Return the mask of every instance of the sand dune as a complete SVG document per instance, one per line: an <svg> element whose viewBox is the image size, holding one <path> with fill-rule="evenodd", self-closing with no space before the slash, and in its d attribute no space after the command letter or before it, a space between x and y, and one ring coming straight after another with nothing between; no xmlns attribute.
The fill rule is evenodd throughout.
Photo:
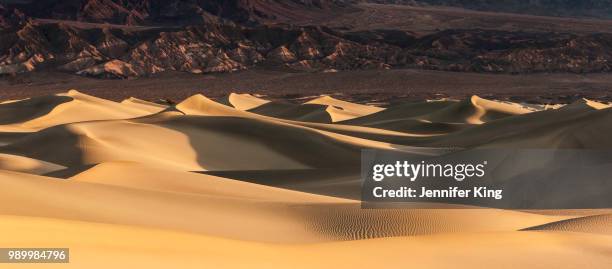
<svg viewBox="0 0 612 269"><path fill-rule="evenodd" d="M599 110L610 108L612 107L612 105L610 104L606 104L591 100L582 98L584 99L582 99L568 106L565 107L567 108L576 107L580 108L585 106L593 108Z"/></svg>
<svg viewBox="0 0 612 269"><path fill-rule="evenodd" d="M283 119L298 121L310 122L329 123L343 121L360 117L375 113L384 110L384 108L366 105L357 104L336 99L329 96L323 96L314 99L302 104L295 104L279 102L264 102L260 99L254 99L251 97L242 97L242 102L258 102L257 106L252 105L249 109L243 109L258 114ZM238 99L235 95L233 98ZM234 105L234 107L240 108Z"/></svg>
<svg viewBox="0 0 612 269"><path fill-rule="evenodd" d="M61 96L57 95L55 96L50 96L36 97L28 99L4 102L0 105L1 114L0 115L0 123L4 125L27 122L43 116L51 112L55 107L74 100L67 96Z"/></svg>
<svg viewBox="0 0 612 269"><path fill-rule="evenodd" d="M513 231L568 218L490 209L458 210L454 209L426 210L362 210L358 202L268 187L205 175L167 170L127 163L110 163L99 165L73 177L68 181L13 172L0 171L2 202L0 213L13 215L42 217L103 223L141 226L176 230L250 241L275 242L308 242L338 240L350 240L381 237L472 231ZM248 218L248 228L243 225L242 218ZM16 209L13 204L23 205ZM156 208L152 212L146 208Z"/></svg>
<svg viewBox="0 0 612 269"><path fill-rule="evenodd" d="M269 119L241 115L247 113L220 104L210 105L198 103L192 104L183 102L176 107L193 115L181 115L174 112L167 112L148 117L130 120L102 121L69 124L47 129L25 137L5 147L5 151L67 166L84 165L119 160L166 166L186 171L211 170L246 170L293 169L343 167L358 165L361 148L393 149L391 144L357 138ZM327 155L329 159L320 159L321 154ZM54 139L59 142L50 144Z"/></svg>
<svg viewBox="0 0 612 269"><path fill-rule="evenodd" d="M324 96L311 100L304 104L315 104L327 106L326 110L329 114L331 118L332 122L343 121L360 117L379 112L384 110L384 108L374 107L376 106L363 105L344 101L333 98L329 96Z"/></svg>
<svg viewBox="0 0 612 269"><path fill-rule="evenodd" d="M282 119L305 122L331 123L332 121L331 115L326 110L327 106L316 104L305 104L299 105L282 102L270 102L250 110L249 111L259 115L267 116Z"/></svg>
<svg viewBox="0 0 612 269"><path fill-rule="evenodd" d="M40 175L64 169L67 167L43 161L16 155L0 154L0 169L5 170L22 172L31 174L35 174Z"/></svg>
<svg viewBox="0 0 612 269"><path fill-rule="evenodd" d="M365 125L372 125L383 122L390 121L395 121L407 119L411 119L415 117L433 113L451 105L455 104L459 101L444 100L434 101L413 102L397 104L379 112L354 119L342 122L346 124Z"/></svg>
<svg viewBox="0 0 612 269"><path fill-rule="evenodd" d="M170 192L221 197L257 201L292 203L290 202L331 203L353 202L353 201L309 194L264 186L259 184L255 184L219 177L197 173L185 172L127 162L112 162L99 164L70 178L71 181L93 183L112 186L163 192Z"/></svg>
<svg viewBox="0 0 612 269"><path fill-rule="evenodd" d="M604 214L600 215L587 216L575 218L554 222L549 223L525 229L523 230L548 231L556 231L577 232L590 233L612 235L612 214Z"/></svg>
<svg viewBox="0 0 612 269"><path fill-rule="evenodd" d="M159 190L154 187L138 188L138 182L126 183L122 186L93 182L84 179L64 180L7 172L0 172L1 184L1 214L50 218L136 226L204 234L212 236L250 241L273 242L309 242L325 240L314 231L309 231L291 209L295 204L308 203L342 203L342 200L299 193L287 197L287 191L237 182L225 185L227 180L194 174L193 178L205 179L198 182L191 180L198 188L185 192L179 192L181 184L177 184L174 190ZM150 177L145 183L153 186L165 183ZM175 178L190 178L176 173L171 175ZM251 225L255 230L245 227L245 219ZM119 177L122 171L115 171L114 177ZM125 177L121 177L110 181L117 181ZM209 185L210 181L221 181ZM291 197L290 203L285 201ZM15 204L22 205L15 208Z"/></svg>
<svg viewBox="0 0 612 269"><path fill-rule="evenodd" d="M469 125L480 124L500 119L511 116L526 114L537 110L523 105L488 100L477 96L474 96L469 99L462 101L443 100L401 104L390 107L383 111L341 122L342 124L366 126L410 133L421 134L438 135L447 134L469 128Z"/></svg>
<svg viewBox="0 0 612 269"><path fill-rule="evenodd" d="M611 240L609 236L567 233L512 232L450 234L433 236L387 238L371 240L293 245L267 244L256 242L248 242L203 235L197 235L173 231L121 225L114 225L53 219L11 216L0 216L0 230L23 231L18 234L0 237L0 244L21 247L36 245L58 245L71 247L71 263L67 265L57 265L56 268L79 268L138 267L146 264L148 268L165 268L169 266L183 268L219 267L226 268L370 268L383 265L391 267L413 266L439 268L493 268L502 265L533 267L535 261L541 268L608 268L611 264L608 253ZM40 268L40 264L24 265L18 266L25 268ZM48 236L52 234L62 236Z"/></svg>
<svg viewBox="0 0 612 269"><path fill-rule="evenodd" d="M413 266L431 268L488 268L509 265L513 267L606 268L612 266L609 252L612 241L610 212L598 210L528 212L485 208L409 209L362 209L359 200L361 193L360 161L362 149L375 149L433 156L449 153L447 148L572 148L611 149L612 113L609 105L585 99L553 110L484 99L476 96L464 101L432 101L400 104L383 108L347 102L325 96L300 104L270 101L248 94L232 94L218 101L196 94L174 106L165 106L133 98L116 103L73 91L64 94L0 103L0 222L0 244L13 247L59 246L72 248L70 268L106 268L110 267L187 268L352 268Z"/></svg>
<svg viewBox="0 0 612 269"><path fill-rule="evenodd" d="M129 98L122 101L121 104L133 107L140 110L146 111L150 113L155 113L160 112L167 108L166 106L151 102L131 97L133 98Z"/></svg>
<svg viewBox="0 0 612 269"><path fill-rule="evenodd" d="M604 107L595 108L585 101L579 101L559 108L533 112L520 115L509 116L482 124L477 125L442 136L421 138L419 142L412 139L406 142L419 145L437 147L444 146L470 147L531 148L589 148L610 149L612 145L606 137L610 131L609 127L611 109ZM406 143L398 140L388 142Z"/></svg>
<svg viewBox="0 0 612 269"><path fill-rule="evenodd" d="M239 110L250 110L261 106L270 102L269 100L262 99L252 95L248 94L241 94L231 93L227 98L227 103L233 107Z"/></svg>
<svg viewBox="0 0 612 269"><path fill-rule="evenodd" d="M110 101L83 94L75 90L72 90L66 93L23 100L0 105L0 111L4 118L0 118L0 130L10 132L21 131L25 132L30 131L34 131L58 125L75 122L102 120L124 119L133 118L150 114L149 110L128 105L124 105Z"/></svg>
<svg viewBox="0 0 612 269"><path fill-rule="evenodd" d="M484 99L477 96L472 96L471 98L448 106L432 113L417 117L432 122L455 123L481 124L488 121L498 120L505 117L524 114L532 112L532 111L518 104L513 104L493 101Z"/></svg>

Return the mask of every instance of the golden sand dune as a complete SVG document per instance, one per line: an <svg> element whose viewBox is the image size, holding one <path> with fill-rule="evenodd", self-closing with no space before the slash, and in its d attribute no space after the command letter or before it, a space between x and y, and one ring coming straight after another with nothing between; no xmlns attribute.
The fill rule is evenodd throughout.
<svg viewBox="0 0 612 269"><path fill-rule="evenodd" d="M525 229L525 230L556 231L578 232L589 233L612 235L612 214L604 214L602 215L596 215L573 218L565 220L554 222L549 223Z"/></svg>
<svg viewBox="0 0 612 269"><path fill-rule="evenodd" d="M407 119L411 119L415 117L433 113L449 106L457 103L457 101L445 100L441 100L435 101L412 102L397 104L379 112L354 119L345 121L342 123L357 125L373 125L389 121L397 121Z"/></svg>
<svg viewBox="0 0 612 269"><path fill-rule="evenodd" d="M228 180L198 174L184 175L169 172L165 174L175 179L192 178L191 184L198 187L186 192L180 192L181 184L175 184L175 189L161 190L154 185L170 185L168 178L164 181L151 178L145 184L154 186L138 187L138 179L120 185L112 184L120 179L112 179L110 184L85 179L65 180L8 172L0 172L0 189L1 197L0 213L8 215L27 216L137 226L205 234L212 236L252 241L271 242L307 242L320 241L325 239L316 232L306 229L301 219L292 209L295 204L314 203L325 205L325 203L343 203L340 199L312 195L259 186L248 183L234 182L226 184ZM119 177L125 171L115 170L113 177ZM126 175L131 174L127 168ZM295 193L290 197L287 193ZM197 182L197 177L203 180Z"/></svg>
<svg viewBox="0 0 612 269"><path fill-rule="evenodd" d="M276 102L271 102L249 110L249 111L259 115L268 116L276 118L296 121L307 122L329 123L333 122L331 116L326 110L327 106L316 104L307 104L297 105L286 102L282 102L274 101Z"/></svg>
<svg viewBox="0 0 612 269"><path fill-rule="evenodd" d="M199 170L247 170L320 168L329 167L339 167L358 164L360 156L359 144L367 148L367 143L357 139L349 141L342 135L325 135L316 130L284 124L239 117L214 117L169 115L159 115L154 118L135 120L101 121L96 122L76 123L48 129L26 137L4 148L9 152L68 166L106 162L119 160L167 166L186 171ZM323 153L333 159L322 159L318 157ZM57 139L57 143L47 143ZM380 144L372 141L373 145Z"/></svg>
<svg viewBox="0 0 612 269"><path fill-rule="evenodd" d="M307 218L305 223L308 229L315 231L327 238L335 240L355 240L373 238L448 233L487 232L498 231L515 231L530 223L548 223L556 219L564 219L568 217L556 216L548 216L490 209L363 209L357 204L352 205L330 206L325 207L315 206L305 206L301 208L303 216Z"/></svg>
<svg viewBox="0 0 612 269"><path fill-rule="evenodd" d="M338 122L361 117L378 112L383 111L384 108L353 103L340 100L327 96L319 97L302 104L295 104L279 102L272 102L246 95L230 95L230 103L239 110L248 110L254 113L277 118L297 121L327 123Z"/></svg>
<svg viewBox="0 0 612 269"><path fill-rule="evenodd" d="M149 110L138 107L129 106L83 94L75 90L71 91L51 96L40 97L18 101L0 105L0 112L2 112L0 118L0 130L12 132L19 131L34 131L67 123L100 120L125 119L147 115L151 113Z"/></svg>
<svg viewBox="0 0 612 269"><path fill-rule="evenodd" d="M494 268L505 266L531 268L535 265L544 268L608 268L612 263L609 257L609 247L612 242L612 237L589 234L544 232L502 232L449 234L430 236L386 238L371 240L326 243L290 245L240 241L211 236L140 227L54 219L12 216L0 216L0 231L20 231L18 235L0 237L0 244L20 247L57 245L70 247L71 262L67 265L45 265L46 268L127 268L133 268L145 265L149 268L200 268L205 267L228 268L349 268L403 267L410 266L433 268ZM40 264L24 265L18 268L41 268Z"/></svg>
<svg viewBox="0 0 612 269"><path fill-rule="evenodd" d="M361 147L390 148L399 148L388 144L393 142L397 139L409 139L413 137L420 137L428 135L400 132L376 128L339 124L330 124L288 119L294 117L277 117L257 110L243 111L216 102L202 95L197 94L188 98L174 107L168 110L168 112L175 111L188 115L199 116L217 116L245 118L265 122L276 125L281 125L285 127L296 128L319 132L320 133L348 143L356 144ZM290 104L291 112L301 111L309 106L320 106L311 104L299 105ZM285 104L270 102L260 107L266 109L277 110L275 107L279 105L284 106ZM298 107L298 111L293 109ZM286 112L286 110L280 110Z"/></svg>
<svg viewBox="0 0 612 269"><path fill-rule="evenodd" d="M384 108L374 107L376 106L363 105L339 100L329 96L324 96L311 100L304 104L315 104L327 106L326 110L329 114L331 118L332 122L343 121L368 115L379 112L384 110Z"/></svg>
<svg viewBox="0 0 612 269"><path fill-rule="evenodd" d="M150 102L136 98L131 97L122 101L121 104L133 107L140 110L146 111L150 113L155 113L160 112L167 108L166 106L151 102Z"/></svg>
<svg viewBox="0 0 612 269"><path fill-rule="evenodd" d="M583 98L583 99L565 107L579 107L577 108L584 107L588 107L593 108L599 110L610 108L612 107L612 105L610 104L606 104Z"/></svg>
<svg viewBox="0 0 612 269"><path fill-rule="evenodd" d="M350 240L381 237L441 233L477 231L513 231L568 218L509 211L486 209L459 210L455 209L423 210L362 210L358 202L268 187L205 175L167 170L127 163L109 163L96 166L67 180L61 180L12 172L0 172L0 193L3 200L0 210L4 214L42 217L160 228L191 232L250 241L277 242L307 242L337 240ZM248 218L248 227L242 220ZM14 204L23 205L17 208Z"/></svg>
<svg viewBox="0 0 612 269"><path fill-rule="evenodd" d="M144 190L212 196L265 202L302 203L331 203L354 202L349 200L321 196L275 188L219 177L197 173L184 172L127 162L112 162L99 164L70 178L71 181L93 183L111 186L121 187Z"/></svg>
<svg viewBox="0 0 612 269"><path fill-rule="evenodd" d="M55 96L46 96L14 101L4 102L0 105L0 123L3 125L22 123L44 116L60 105L72 101L73 99L67 96L61 96L57 95Z"/></svg>
<svg viewBox="0 0 612 269"><path fill-rule="evenodd" d="M175 109L188 115L186 116L172 111L140 119L74 123L47 129L28 136L6 147L6 151L68 166L91 164L112 161L131 161L177 168L184 171L199 170L229 170L296 169L302 169L312 167L332 167L338 165L343 166L358 163L359 153L359 139L350 140L340 135L326 135L317 130L273 121L217 103L200 95L196 95L177 105ZM334 162L328 162L316 157L323 152L328 152L336 157ZM296 144L304 148L303 152L295 156L293 148Z"/></svg>
<svg viewBox="0 0 612 269"><path fill-rule="evenodd" d="M247 94L233 94L217 102L202 95L195 95L174 106L168 107L133 98L117 103L71 91L67 93L0 104L0 229L0 245L14 247L54 246L71 248L71 263L57 268L136 268L145 266L149 268L369 268L388 267L465 268L530 267L536 264L544 268L609 268L612 264L609 212L596 210L529 212L483 208L441 209L362 209L358 200L360 193L360 161L362 149L409 152L428 156L445 154L448 147L472 148L487 147L591 148L610 149L612 113L608 105L585 99L557 109L539 110L520 105L473 97L464 101L434 101L393 105L385 109L322 97L303 104L272 102Z"/></svg>
<svg viewBox="0 0 612 269"><path fill-rule="evenodd" d="M476 96L472 96L471 98L464 101L441 100L401 104L390 107L383 111L360 117L342 122L343 124L367 126L372 127L411 133L435 135L447 134L468 128L473 124L479 124L496 120L510 116L526 114L536 110L522 105L489 100Z"/></svg>
<svg viewBox="0 0 612 269"><path fill-rule="evenodd" d="M262 99L252 95L248 94L241 94L231 93L227 98L227 103L233 107L239 110L244 110L244 111L253 109L261 106L265 104L271 102L268 100Z"/></svg>
<svg viewBox="0 0 612 269"><path fill-rule="evenodd" d="M448 106L432 113L417 117L432 122L455 123L481 124L485 122L496 120L509 116L525 114L532 112L532 111L518 104L513 104L494 101L484 99L477 96L472 96L471 98Z"/></svg>
<svg viewBox="0 0 612 269"><path fill-rule="evenodd" d="M460 130L466 127L465 125L460 123L432 122L427 120L419 119L417 117L433 113L456 103L455 101L442 100L444 101L430 101L411 103L406 103L392 106L383 111L341 122L340 124L364 126L414 134L429 135L437 135L444 134Z"/></svg>
<svg viewBox="0 0 612 269"><path fill-rule="evenodd" d="M15 171L38 175L45 174L59 170L66 169L66 167L59 165L43 161L16 155L4 154L0 154L0 169L4 170Z"/></svg>
<svg viewBox="0 0 612 269"><path fill-rule="evenodd" d="M609 128L612 115L612 110L603 106L591 107L592 102L578 101L577 102L555 109L539 111L515 116L510 116L445 135L432 138L421 139L420 145L429 146L491 147L546 148L591 148L608 149L612 147L611 141L606 138L611 130Z"/></svg>
<svg viewBox="0 0 612 269"><path fill-rule="evenodd" d="M186 115L214 116L249 116L249 113L231 107L214 101L200 94L196 94L184 100L175 106L174 109Z"/></svg>

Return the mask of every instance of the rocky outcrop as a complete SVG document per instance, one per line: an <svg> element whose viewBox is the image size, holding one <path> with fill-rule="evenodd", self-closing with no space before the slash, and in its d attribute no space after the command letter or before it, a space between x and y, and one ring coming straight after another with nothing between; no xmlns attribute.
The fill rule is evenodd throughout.
<svg viewBox="0 0 612 269"><path fill-rule="evenodd" d="M135 76L145 76L168 70L196 73L231 72L261 65L274 65L297 70L318 71L366 69L411 68L473 72L518 73L541 72L564 72L583 73L612 71L612 34L575 35L571 34L543 34L478 30L449 30L422 37L413 36L408 33L368 32L342 33L323 27L262 26L248 27L232 24L206 24L175 29L159 29L131 30L124 28L80 28L64 23L43 23L30 21L14 32L4 33L4 37L0 42L0 73L26 72L49 68L55 68L69 72L100 77L121 78ZM111 72L107 63L132 71Z"/></svg>
<svg viewBox="0 0 612 269"><path fill-rule="evenodd" d="M457 71L512 73L555 72L587 73L592 72L608 72L612 70L612 54L610 50L612 35L606 34L577 35L571 34L511 32L476 30L447 30L420 39L414 47L416 51L415 65L428 69L435 69Z"/></svg>
<svg viewBox="0 0 612 269"><path fill-rule="evenodd" d="M309 10L332 10L343 7L339 1L248 0L238 1L199 1L115 0L61 1L44 0L39 7L28 10L27 14L38 14L37 8L48 8L47 17L66 20L44 20L26 17L25 13L15 12L28 5L24 4L9 7L0 7L3 28L0 32L0 74L26 72L48 69L55 69L82 75L107 78L125 78L137 76L147 76L164 71L178 71L194 73L231 72L261 66L269 66L305 71L333 72L342 70L408 68L453 71L502 73L569 72L577 73L608 72L612 70L612 34L579 34L511 32L487 30L447 30L424 36L397 30L345 31L319 26L303 26L278 23L257 25L256 20L277 18L281 23L283 18L309 16ZM188 26L152 26L167 20L174 22L198 22ZM293 7L292 13L283 12Z"/></svg>
<svg viewBox="0 0 612 269"><path fill-rule="evenodd" d="M194 0L37 0L33 1L20 1L12 5L26 12L27 16L50 19L80 21L85 22L122 24L133 25L188 25L209 22L217 17L234 21L240 23L246 23L264 20L284 21L301 20L325 16L330 10L345 7L344 1L324 0L213 0L206 1Z"/></svg>
<svg viewBox="0 0 612 269"><path fill-rule="evenodd" d="M100 78L118 78L123 79L131 77L136 77L142 74L138 72L134 66L128 63L118 60L113 60L105 63L87 68L76 73L80 75L95 77Z"/></svg>

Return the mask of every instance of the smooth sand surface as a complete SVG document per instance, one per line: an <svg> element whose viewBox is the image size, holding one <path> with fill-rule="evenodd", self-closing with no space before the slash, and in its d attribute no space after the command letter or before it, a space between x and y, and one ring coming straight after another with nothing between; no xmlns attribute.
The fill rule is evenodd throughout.
<svg viewBox="0 0 612 269"><path fill-rule="evenodd" d="M151 102L150 102L136 98L131 97L122 101L121 104L128 106L134 107L134 108L146 111L150 113L155 113L160 112L167 108L167 106Z"/></svg>
<svg viewBox="0 0 612 269"><path fill-rule="evenodd" d="M71 90L67 92L55 95L22 100L4 104L0 104L0 110L3 114L0 117L0 131L35 131L54 126L68 123L100 120L123 119L133 118L150 114L151 110L136 106L122 104L83 94L75 90Z"/></svg>
<svg viewBox="0 0 612 269"><path fill-rule="evenodd" d="M132 98L117 103L73 91L61 94L0 103L0 247L70 247L71 261L66 265L8 265L0 268L401 268L612 268L612 219L609 211L593 210L520 211L470 207L441 209L362 209L358 200L361 183L359 169L362 149L408 152L427 156L444 154L447 147L611 148L612 116L609 105L586 100L556 108L536 107L484 99L476 96L464 101L443 100L399 104L385 108L352 103L326 96L317 97L303 104L285 103L247 94L234 94L217 101L197 94L171 107Z"/></svg>
<svg viewBox="0 0 612 269"><path fill-rule="evenodd" d="M231 93L227 98L227 103L233 107L239 110L250 110L268 103L270 103L270 101L248 94L241 94Z"/></svg>

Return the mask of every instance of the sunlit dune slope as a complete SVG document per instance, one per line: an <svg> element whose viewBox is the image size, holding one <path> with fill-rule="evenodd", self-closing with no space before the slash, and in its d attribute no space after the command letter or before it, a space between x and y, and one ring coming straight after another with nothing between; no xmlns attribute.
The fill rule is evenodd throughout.
<svg viewBox="0 0 612 269"><path fill-rule="evenodd" d="M605 105L590 101L582 100L557 109L540 111L518 116L508 117L434 139L429 139L422 145L437 146L454 146L471 147L480 146L505 148L509 147L530 148L577 148L608 149L612 148L611 142L607 137L611 130L609 126L612 121L612 110Z"/></svg>
<svg viewBox="0 0 612 269"><path fill-rule="evenodd" d="M0 131L5 131L12 132L19 131L23 132L34 131L54 126L68 123L99 120L126 119L147 115L152 112L148 109L122 104L83 94L75 90L72 90L68 92L50 96L37 97L9 103L0 104Z"/></svg>
<svg viewBox="0 0 612 269"><path fill-rule="evenodd" d="M67 166L97 163L118 160L132 161L166 166L188 171L195 170L251 170L274 169L299 169L319 167L338 167L350 165L358 165L360 156L360 140L333 136L322 134L316 130L271 122L239 117L213 117L170 115L160 115L153 119L91 122L71 124L52 128L27 136L11 145L5 146L5 151ZM321 155L327 156L331 159L320 159Z"/></svg>
<svg viewBox="0 0 612 269"><path fill-rule="evenodd" d="M392 150L394 146L387 143L358 138L262 116L238 110L215 102L201 95L191 97L165 112L130 120L114 120L72 123L43 130L24 137L13 143L4 147L5 152L34 158L66 166L77 166L118 160L161 165L187 171L210 170L249 170L327 168L359 165L360 150L364 148L375 148ZM319 158L324 154L328 159Z"/></svg>
<svg viewBox="0 0 612 269"><path fill-rule="evenodd" d="M536 111L523 105L489 100L475 96L463 101L441 100L401 104L390 107L383 111L341 122L343 124L366 126L411 133L436 135L447 134L469 128L471 125L475 125L500 119L511 116L524 114Z"/></svg>
<svg viewBox="0 0 612 269"><path fill-rule="evenodd" d="M608 253L612 238L608 236L572 233L514 232L456 234L416 237L383 238L372 240L296 245L266 244L233 240L218 237L139 227L30 217L0 216L0 229L4 231L21 231L0 238L0 244L18 247L28 247L34 245L65 246L70 248L71 264L45 265L45 268L87 268L130 267L165 268L171 267L186 268L214 267L219 268L346 268L399 267L410 266L437 268L494 268L503 265L526 267L539 266L543 268L608 268L611 264ZM40 264L22 264L19 268L41 268Z"/></svg>
<svg viewBox="0 0 612 269"><path fill-rule="evenodd" d="M133 98L129 98L122 101L121 104L125 105L141 110L146 111L150 113L155 113L160 112L167 108L166 106L151 102L131 97Z"/></svg>
<svg viewBox="0 0 612 269"><path fill-rule="evenodd" d="M239 110L248 110L264 105L271 101L259 98L250 94L240 94L232 93L226 97L228 98L223 100L225 104L229 105Z"/></svg>
<svg viewBox="0 0 612 269"><path fill-rule="evenodd" d="M329 96L322 96L301 104L295 104L280 102L272 102L249 95L244 95L231 94L229 97L229 103L234 107L240 110L247 110L257 114L283 119L299 121L327 123L336 122L362 117L371 114L385 110L383 108L367 105L363 105L339 100Z"/></svg>
<svg viewBox="0 0 612 269"><path fill-rule="evenodd" d="M389 209L361 210L359 202L274 188L206 175L162 169L128 163L105 163L94 167L67 180L63 180L4 171L0 172L1 214L43 217L170 229L252 241L277 242L303 242L358 239L395 236L474 231L513 231L569 218L490 209L459 210L455 209L425 210L393 210ZM248 219L248 226L240 220L244 218ZM14 204L23 205L17 208Z"/></svg>
<svg viewBox="0 0 612 269"><path fill-rule="evenodd" d="M505 103L497 101L486 100L477 96L472 96L471 98L461 101L429 114L418 116L418 118L432 122L453 123L460 123L479 124L515 115L519 115L528 113L532 111L518 104Z"/></svg>
<svg viewBox="0 0 612 269"><path fill-rule="evenodd" d="M32 174L39 174L37 175L46 174L55 171L66 169L66 167L52 163L47 162L39 160L16 155L4 154L0 154L0 169L5 170L22 172Z"/></svg>
<svg viewBox="0 0 612 269"><path fill-rule="evenodd" d="M587 216L575 218L554 222L549 223L525 229L525 230L546 231L558 231L575 232L590 233L599 234L612 235L612 214L603 214L601 215L597 215Z"/></svg>
<svg viewBox="0 0 612 269"><path fill-rule="evenodd" d="M357 104L336 99L332 97L328 96L323 96L318 98L311 100L304 104L316 104L328 106L326 110L329 114L333 122L343 121L368 115L379 112L385 109L373 106Z"/></svg>
<svg viewBox="0 0 612 269"><path fill-rule="evenodd" d="M73 91L64 94L0 103L0 245L10 247L70 247L71 264L44 266L50 268L374 268L384 267L455 268L541 267L546 268L610 268L611 222L609 211L585 209L577 211L521 211L449 205L443 209L363 209L359 201L362 181L359 166L363 148L436 156L482 148L552 148L611 149L612 111L609 105L588 100L549 109L484 99L476 96L462 101L446 100L396 104L383 108L348 102L325 96L300 104L268 100L248 94L235 94L216 100L197 94L169 107L133 98L116 103ZM37 269L41 265L18 266Z"/></svg>

